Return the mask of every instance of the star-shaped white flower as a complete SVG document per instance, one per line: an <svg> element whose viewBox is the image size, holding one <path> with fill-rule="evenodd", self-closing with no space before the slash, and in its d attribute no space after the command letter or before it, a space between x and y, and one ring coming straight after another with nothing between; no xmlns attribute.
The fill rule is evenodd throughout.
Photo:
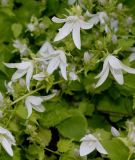
<svg viewBox="0 0 135 160"><path fill-rule="evenodd" d="M61 71L61 73L64 79L67 80L67 75L66 70L67 64L65 52L62 50L54 50L50 43L49 42L45 42L41 48L38 53L39 57L39 58L36 59L40 61L41 61L45 67L44 67L49 74L51 74L59 67Z"/></svg>
<svg viewBox="0 0 135 160"><path fill-rule="evenodd" d="M62 19L55 17L52 18L52 21L56 23L65 23L63 27L59 29L59 33L56 36L54 40L54 41L58 41L64 38L69 34L72 32L72 36L75 46L79 49L81 49L81 44L80 33L80 29L88 29L92 28L92 25L89 23L84 21L82 17L80 16L81 17L75 16L70 16L64 19Z"/></svg>
<svg viewBox="0 0 135 160"><path fill-rule="evenodd" d="M102 71L94 78L99 78L99 80L96 85L95 87L97 88L98 87L104 83L107 78L109 74L109 72L110 70L113 76L117 82L117 83L121 85L124 84L124 80L122 70L123 70L129 73L134 74L135 74L135 69L129 67L125 65L118 59L114 56L110 54L105 58Z"/></svg>
<svg viewBox="0 0 135 160"><path fill-rule="evenodd" d="M57 92L54 92L54 93L47 96L28 96L25 101L25 105L27 109L28 113L27 119L28 118L30 117L32 113L32 109L36 110L38 112L44 112L45 110L45 108L42 104L42 102L50 99L54 97L55 95L56 97Z"/></svg>
<svg viewBox="0 0 135 160"><path fill-rule="evenodd" d="M11 147L12 145L16 145L15 139L14 138L10 131L9 131L6 129L2 127L0 127L0 142L3 147L7 153L11 156L13 156L13 151Z"/></svg>
<svg viewBox="0 0 135 160"><path fill-rule="evenodd" d="M13 82L19 79L25 75L26 73L26 84L28 91L30 87L30 82L33 72L33 67L34 69L33 62L31 61L23 61L20 63L4 63L7 67L12 68L17 68L17 71L12 75L12 79L11 79Z"/></svg>
<svg viewBox="0 0 135 160"><path fill-rule="evenodd" d="M80 156L85 156L89 154L95 150L96 149L99 153L103 154L107 154L107 151L105 149L96 137L91 134L87 134L89 135L85 135L81 140L80 151Z"/></svg>

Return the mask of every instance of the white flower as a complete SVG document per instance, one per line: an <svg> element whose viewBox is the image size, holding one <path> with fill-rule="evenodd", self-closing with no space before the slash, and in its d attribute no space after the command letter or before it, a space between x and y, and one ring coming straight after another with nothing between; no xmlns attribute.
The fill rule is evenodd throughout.
<svg viewBox="0 0 135 160"><path fill-rule="evenodd" d="M14 82L11 81L7 83L5 81L5 86L7 90L7 91L9 94L13 94L14 90L12 84Z"/></svg>
<svg viewBox="0 0 135 160"><path fill-rule="evenodd" d="M19 50L19 51L22 57L23 56L25 55L28 54L28 49L27 45L23 43L19 40L15 40L13 44L14 47Z"/></svg>
<svg viewBox="0 0 135 160"><path fill-rule="evenodd" d="M84 63L88 63L92 57L94 55L90 54L87 50L84 54L83 60L84 58Z"/></svg>
<svg viewBox="0 0 135 160"><path fill-rule="evenodd" d="M54 57L49 60L49 63L47 68L47 72L50 74L51 74L59 67L61 71L61 73L64 79L67 80L67 75L66 70L67 64L66 59L65 52L61 50L55 50L57 51L53 52Z"/></svg>
<svg viewBox="0 0 135 160"><path fill-rule="evenodd" d="M72 37L75 45L79 50L81 47L80 31L80 29L88 29L92 28L92 25L87 22L86 22L81 18L83 17L74 16L70 16L65 19L60 19L56 17L53 17L52 20L53 22L58 23L65 23L63 27L59 29L59 33L56 36L54 40L54 41L58 41L64 38L69 34L72 32Z"/></svg>
<svg viewBox="0 0 135 160"><path fill-rule="evenodd" d="M32 113L32 109L36 110L38 112L44 112L45 110L45 108L42 104L42 102L50 99L54 97L55 95L56 97L57 92L54 92L54 93L47 96L28 96L25 101L25 105L27 109L28 113L27 119L28 118L30 117Z"/></svg>
<svg viewBox="0 0 135 160"><path fill-rule="evenodd" d="M29 23L28 25L27 23L27 28L30 32L34 32L36 29L35 25L33 23Z"/></svg>
<svg viewBox="0 0 135 160"><path fill-rule="evenodd" d="M118 130L114 127L111 127L111 132L114 137L116 137L120 136L120 134Z"/></svg>
<svg viewBox="0 0 135 160"><path fill-rule="evenodd" d="M30 82L33 72L33 62L31 61L23 61L20 63L4 63L7 67L12 68L17 68L17 71L12 75L12 79L11 79L13 82L19 79L25 75L26 73L26 84L28 91L30 87Z"/></svg>
<svg viewBox="0 0 135 160"><path fill-rule="evenodd" d="M44 44L43 44L38 52L38 54L40 57L47 58L49 56L55 51L52 46L49 42L44 42Z"/></svg>
<svg viewBox="0 0 135 160"><path fill-rule="evenodd" d="M81 140L82 144L81 142L80 149L80 156L85 156L89 154L95 150L95 149L102 154L107 154L107 151L105 149L96 137L91 134L87 134L89 135L85 135Z"/></svg>
<svg viewBox="0 0 135 160"><path fill-rule="evenodd" d="M110 70L113 76L117 82L118 84L122 85L124 82L122 70L123 70L129 73L134 74L135 74L135 69L129 67L125 65L118 59L114 56L110 54L105 58L102 71L94 78L100 78L96 85L96 87L98 87L104 83L107 78L109 74L109 72Z"/></svg>
<svg viewBox="0 0 135 160"><path fill-rule="evenodd" d="M13 145L17 145L14 143L16 143L14 138L10 131L9 131L6 129L2 127L0 127L0 142L3 147L7 153L11 156L13 156L13 151L11 147Z"/></svg>
<svg viewBox="0 0 135 160"><path fill-rule="evenodd" d="M96 14L92 14L88 12L85 14L90 17L91 17L89 21L88 21L91 25L92 27L100 22L101 25L105 25L109 18L108 17L106 13L104 12L97 12Z"/></svg>
<svg viewBox="0 0 135 160"><path fill-rule="evenodd" d="M59 67L61 71L61 73L63 77L63 78L67 80L67 75L66 71L67 63L66 59L65 52L61 50L54 50L49 42L45 42L41 48L40 49L38 53L38 54L40 58L36 58L43 63L45 67L47 72L50 74L51 74Z"/></svg>

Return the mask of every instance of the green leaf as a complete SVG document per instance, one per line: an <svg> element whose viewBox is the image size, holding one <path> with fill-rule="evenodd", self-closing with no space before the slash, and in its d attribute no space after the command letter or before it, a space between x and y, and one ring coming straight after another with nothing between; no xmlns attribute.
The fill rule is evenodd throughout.
<svg viewBox="0 0 135 160"><path fill-rule="evenodd" d="M128 158L129 152L128 148L119 140L117 139L114 139L110 140L103 140L102 143L103 145L106 149L108 153L109 158L112 160L127 160Z"/></svg>
<svg viewBox="0 0 135 160"><path fill-rule="evenodd" d="M70 117L71 117L71 115L66 107L64 103L45 103L46 109L46 111L44 112L39 120L39 123L44 127L49 127L56 126L56 125Z"/></svg>
<svg viewBox="0 0 135 160"><path fill-rule="evenodd" d="M23 28L21 24L17 23L13 23L15 24L12 24L11 28L13 32L13 34L15 38L19 37L19 36L21 33Z"/></svg>
<svg viewBox="0 0 135 160"><path fill-rule="evenodd" d="M57 144L58 150L58 151L63 153L68 151L72 148L72 144L71 140L65 139L60 139Z"/></svg>
<svg viewBox="0 0 135 160"><path fill-rule="evenodd" d="M72 116L68 119L67 119L59 124L58 126L57 124L57 127L60 133L65 137L70 138L74 140L78 141L85 135L87 128L87 122L85 118L80 112L76 110L72 110L71 112Z"/></svg>
<svg viewBox="0 0 135 160"><path fill-rule="evenodd" d="M51 140L52 135L50 130L42 128L40 128L38 133L36 137L36 139L37 143L41 145L43 147L47 146L48 144L49 146L49 143Z"/></svg>
<svg viewBox="0 0 135 160"><path fill-rule="evenodd" d="M132 115L132 108L129 104L131 103L130 99L124 98L126 97L121 97L114 101L110 98L107 96L103 96L101 100L99 102L97 106L97 109L102 112L107 113L109 113L111 115L117 115L121 117L121 116L125 116ZM127 101L128 99L128 103Z"/></svg>

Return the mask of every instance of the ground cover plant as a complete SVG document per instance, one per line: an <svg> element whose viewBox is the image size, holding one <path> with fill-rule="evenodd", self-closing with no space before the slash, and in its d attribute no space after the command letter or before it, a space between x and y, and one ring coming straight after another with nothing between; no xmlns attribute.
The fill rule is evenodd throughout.
<svg viewBox="0 0 135 160"><path fill-rule="evenodd" d="M0 0L0 160L135 160L135 120L134 116L135 110L135 23L134 0L37 0Z"/></svg>

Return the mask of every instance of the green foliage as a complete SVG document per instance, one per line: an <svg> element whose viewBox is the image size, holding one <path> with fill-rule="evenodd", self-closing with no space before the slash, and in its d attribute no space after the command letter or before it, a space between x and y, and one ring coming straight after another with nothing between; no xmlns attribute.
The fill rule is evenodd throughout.
<svg viewBox="0 0 135 160"><path fill-rule="evenodd" d="M87 122L85 118L79 111L75 110L71 110L71 117L69 119L65 120L58 125L57 126L58 129L61 134L65 137L75 140L79 141L82 138L86 131L87 127Z"/></svg>

